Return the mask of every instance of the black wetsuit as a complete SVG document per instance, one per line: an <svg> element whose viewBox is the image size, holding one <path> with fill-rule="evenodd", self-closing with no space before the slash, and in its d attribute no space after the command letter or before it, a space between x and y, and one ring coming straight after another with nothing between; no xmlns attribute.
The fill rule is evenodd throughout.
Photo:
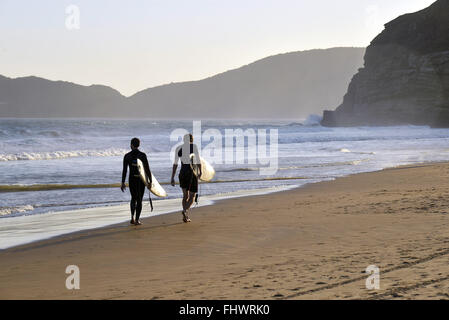
<svg viewBox="0 0 449 320"><path fill-rule="evenodd" d="M145 191L145 185L141 179L138 171L137 164L137 159L141 160L144 166L147 176L151 178L151 173L148 162L146 154L136 149L124 155L123 164L122 179L122 183L125 183L127 172L127 168L130 167L129 182L129 188L132 196L130 204L131 214L132 218L134 217L134 213L136 213L136 220L139 220L142 209L142 202Z"/></svg>
<svg viewBox="0 0 449 320"><path fill-rule="evenodd" d="M181 161L182 165L180 170L179 177L180 186L182 189L186 189L191 192L196 193L198 192L198 179L196 175L194 173L191 167L190 163L184 163ZM196 149L196 145L192 144L190 144L190 154L195 154L194 145ZM178 158L182 159L182 145L177 152Z"/></svg>

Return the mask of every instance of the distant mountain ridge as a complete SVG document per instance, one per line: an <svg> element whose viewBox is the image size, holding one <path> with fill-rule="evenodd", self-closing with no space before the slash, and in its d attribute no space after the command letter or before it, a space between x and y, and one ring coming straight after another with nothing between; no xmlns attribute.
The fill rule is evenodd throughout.
<svg viewBox="0 0 449 320"><path fill-rule="evenodd" d="M288 53L268 57L234 70L228 71L202 80L169 84L143 90L130 97L126 97L110 87L97 85L83 86L68 82L47 80L35 77L29 77L13 79L0 76L0 117L70 117L187 118L303 118L312 113L320 113L327 105L339 103L352 76L362 64L365 48L331 48Z"/></svg>
<svg viewBox="0 0 449 320"><path fill-rule="evenodd" d="M120 106L126 102L126 98L117 91L109 87L100 85L84 86L68 82L60 81L52 81L36 77L26 77L13 79L1 76L0 79L0 117L93 117L106 116L112 112L116 112Z"/></svg>

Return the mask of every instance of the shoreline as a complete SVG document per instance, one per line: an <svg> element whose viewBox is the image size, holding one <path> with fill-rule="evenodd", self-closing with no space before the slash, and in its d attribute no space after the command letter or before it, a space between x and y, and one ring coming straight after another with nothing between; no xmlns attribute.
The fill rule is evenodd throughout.
<svg viewBox="0 0 449 320"><path fill-rule="evenodd" d="M57 234L29 241L23 241L16 245L0 248L0 252L26 245L30 245L34 243L56 239L60 237L68 236L84 232L97 230L105 228L111 228L124 223L130 219L124 217L129 215L128 203L113 205L106 205L75 209L48 212L34 215L22 215L10 217L6 216L0 219L10 219L23 218L27 219L34 218L36 221L42 214L45 218L49 215L75 213L81 218L83 212L92 212L98 210L105 211L105 214L110 214L115 211L123 212L123 218L119 217L114 222L103 224L97 226L83 227L81 229ZM244 197L251 197L261 195L275 194L279 192L305 188L309 185L325 182L361 174L379 172L386 170L405 167L403 168L418 166L422 166L445 163L449 163L446 161L432 161L430 162L422 162L413 164L399 165L378 170L355 173L339 177L330 177L326 179L318 181L306 183L302 185L287 185L278 187L255 189L242 190L221 194L215 194L203 196L205 204L198 205L197 208L205 206L212 206L219 201ZM173 214L179 211L177 207L166 209L159 213L151 214L151 216L141 216L142 221L161 215ZM156 205L158 201L180 202L182 198L174 198L172 199L161 199L153 200Z"/></svg>
<svg viewBox="0 0 449 320"><path fill-rule="evenodd" d="M98 299L203 299L207 298L228 299L322 299L410 298L409 293L418 294L418 298L445 298L440 289L427 285L419 286L407 284L423 278L422 282L449 287L449 280L442 275L447 274L449 233L445 199L449 189L446 179L449 168L448 162L436 162L389 168L373 172L356 174L275 193L216 201L214 205L195 209L191 224L182 224L180 214L172 213L143 219L144 225L138 228L122 223L111 226L68 234L0 251L0 290L0 298L7 299ZM363 288L364 270L370 264L378 264L387 275L381 280L384 287L380 292L371 292ZM69 264L79 264L84 281L81 290L75 292L64 289L65 274L64 269ZM187 276L182 270L184 266L196 270ZM410 277L403 273L414 269L417 273ZM290 289L294 282L303 284Z"/></svg>
<svg viewBox="0 0 449 320"><path fill-rule="evenodd" d="M27 225L34 224L41 224L50 223L54 224L53 228L47 228L46 232L52 234L48 236L42 236L36 239L28 240L17 240L18 244L10 245L7 247L0 248L0 252L22 246L29 245L43 241L49 241L61 237L73 235L84 232L93 231L105 228L112 228L125 223L129 224L129 203L119 205L103 206L51 212L33 215L25 215L14 217L6 218L1 219L12 219L0 225L0 231L5 233L8 228L16 226L20 220L32 220L26 222ZM202 196L201 203L194 209L209 206L213 206L217 201L262 195L286 191L296 188L298 186L284 186L278 187L244 190L220 194ZM163 202L164 207L161 211L152 213L148 217L146 212L141 217L141 221L154 218L161 215L173 214L179 211L180 213L181 198L154 200L153 204L157 207L159 201ZM82 221L86 220L86 216L98 216L96 211L102 211L103 215L109 219L107 222L99 221L100 225L88 224L82 225ZM6 242L8 238L19 237L26 237L26 235L5 234L0 237L0 242ZM63 219L65 224L69 223L77 225L77 230L72 227L66 227L66 231L58 231ZM32 230L26 230L32 235L36 232ZM148 208L144 203L144 209ZM41 220L48 220L44 222Z"/></svg>
<svg viewBox="0 0 449 320"><path fill-rule="evenodd" d="M68 210L54 211L33 215L23 215L12 217L4 217L1 219L8 219L23 218L27 219L32 218L39 220L40 215L48 216L48 215L77 213L80 220L83 212L90 212L98 210L103 210L107 214L111 214L112 211L121 211L123 218L117 218L121 221L116 221L109 223L96 226L86 227L76 230L61 233L21 243L3 248L0 248L0 252L11 249L34 244L44 241L56 240L61 237L75 235L80 233L98 230L106 228L113 228L126 222L130 219L124 217L129 213L128 203L113 205L106 205L75 209ZM287 185L278 187L255 189L242 190L221 194L216 194L203 196L205 204L199 204L196 208L207 206L212 206L220 201L238 198L244 198L262 195L277 194L275 193L305 188L310 185L317 184L324 182L366 173L370 173L381 172L385 170L405 168L411 168L430 165L449 163L446 161L432 161L430 162L422 162L413 164L399 165L378 170L356 173L351 174L339 177L330 177L327 179L308 183L301 185ZM142 216L141 221L154 218L160 215L167 215L175 213L179 211L177 207L163 210L163 212L152 214L149 216ZM181 202L181 198L174 198L172 199L160 199L156 200L155 205L159 201Z"/></svg>

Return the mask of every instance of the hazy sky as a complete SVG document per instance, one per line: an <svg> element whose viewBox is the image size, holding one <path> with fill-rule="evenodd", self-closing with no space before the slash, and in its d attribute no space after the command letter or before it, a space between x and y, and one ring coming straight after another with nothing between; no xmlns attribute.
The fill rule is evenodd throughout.
<svg viewBox="0 0 449 320"><path fill-rule="evenodd" d="M165 83L200 79L247 64L270 55L293 51L340 46L366 46L383 28L383 24L402 14L417 11L430 5L435 0L221 0L67 0L0 0L0 74L11 77L34 75L55 80L66 80L85 85L102 84L111 86L128 96L140 90ZM73 16L65 12L70 4L76 5L80 12L79 29L69 30L66 26L67 19ZM76 20L69 19L70 26L76 25Z"/></svg>

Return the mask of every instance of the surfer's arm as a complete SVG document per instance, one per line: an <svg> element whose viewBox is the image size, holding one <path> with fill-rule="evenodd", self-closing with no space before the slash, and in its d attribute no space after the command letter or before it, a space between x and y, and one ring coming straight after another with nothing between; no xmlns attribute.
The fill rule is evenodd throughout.
<svg viewBox="0 0 449 320"><path fill-rule="evenodd" d="M174 186L175 186L175 175L177 170L179 159L179 154L178 154L180 147L178 147L175 151L175 157L173 166L172 170L171 181L171 185Z"/></svg>
<svg viewBox="0 0 449 320"><path fill-rule="evenodd" d="M123 160L123 165L122 176L122 180L121 187L122 191L124 191L126 187L125 184L127 174L127 170L128 164L127 166L126 155Z"/></svg>
<svg viewBox="0 0 449 320"><path fill-rule="evenodd" d="M171 180L171 185L174 186L175 184L175 175L177 170L178 164L175 163L173 166Z"/></svg>
<svg viewBox="0 0 449 320"><path fill-rule="evenodd" d="M196 145L194 145L193 148L194 153L195 157L195 164L198 165L199 171L199 177L201 177L202 173L202 165L201 160L198 149Z"/></svg>

